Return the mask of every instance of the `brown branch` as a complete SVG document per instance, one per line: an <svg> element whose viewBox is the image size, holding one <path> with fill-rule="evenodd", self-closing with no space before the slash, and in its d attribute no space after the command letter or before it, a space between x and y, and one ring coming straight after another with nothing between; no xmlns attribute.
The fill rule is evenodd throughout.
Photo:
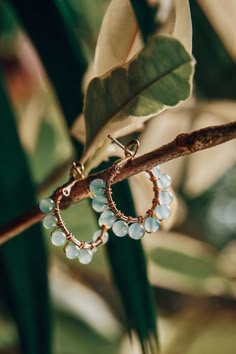
<svg viewBox="0 0 236 354"><path fill-rule="evenodd" d="M236 121L228 124L218 126L214 126L201 129L188 134L180 134L171 142L155 150L138 157L126 163L126 164L122 169L120 174L114 179L114 183L118 182L138 173L154 166L174 159L179 157L188 155L226 142L236 138ZM1 244L12 238L42 219L43 215L37 206L0 228L0 244ZM62 208L65 208L72 204L80 201L90 196L89 185L92 180L96 178L100 178L105 180L109 172L109 169L91 175L82 180L75 181L73 186L71 189L70 198L65 198L62 202Z"/></svg>

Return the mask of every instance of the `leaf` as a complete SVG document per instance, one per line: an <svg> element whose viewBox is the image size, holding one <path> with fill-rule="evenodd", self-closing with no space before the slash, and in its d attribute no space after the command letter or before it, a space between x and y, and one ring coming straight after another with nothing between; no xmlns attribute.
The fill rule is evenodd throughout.
<svg viewBox="0 0 236 354"><path fill-rule="evenodd" d="M127 326L129 330L133 329L137 333L143 349L143 353L156 353L157 349L156 339L156 314L153 296L148 280L146 270L146 264L145 259L140 241L133 240L127 237L123 238L118 238L113 234L107 245L108 254L112 269L113 277L115 281L123 303L127 320ZM127 181L124 181L113 187L113 196L119 206L125 214L134 215L135 212Z"/></svg>
<svg viewBox="0 0 236 354"><path fill-rule="evenodd" d="M198 241L177 233L172 233L166 234L160 231L154 239L145 241L145 245L150 258L150 275L151 283L158 286L188 294L211 295L228 295L229 287L229 283L224 277L218 268L218 252L205 243Z"/></svg>
<svg viewBox="0 0 236 354"><path fill-rule="evenodd" d="M55 4L55 2L44 0L42 1L38 0L26 3L18 0L9 0L19 16L39 55L56 91L56 93L69 127L82 110L82 98L80 92L82 77L85 71L87 64L82 51L78 40L72 32L60 11L60 7Z"/></svg>
<svg viewBox="0 0 236 354"><path fill-rule="evenodd" d="M82 275L82 281L74 277L79 274L78 267L73 273L68 270L66 265L55 259L50 270L50 283L51 291L55 305L62 311L62 310L74 317L80 319L91 329L104 339L113 342L121 335L121 326L115 317L111 310L111 304L107 304L103 298L96 292L88 287L84 283L85 274ZM97 279L95 274L94 275L95 283ZM78 293L79 295L79 302L78 299Z"/></svg>
<svg viewBox="0 0 236 354"><path fill-rule="evenodd" d="M82 159L83 162L92 157L96 150L101 147L107 134L112 133L117 137L117 131L124 128L128 124L135 121L142 122L152 117L166 108L175 106L182 101L187 99L191 92L191 81L193 70L193 64L191 56L187 53L179 41L169 37L160 36L151 41L147 47L143 49L135 59L121 67L114 70L100 78L95 78L90 82L86 96L84 112L85 116L87 136L86 149Z"/></svg>
<svg viewBox="0 0 236 354"><path fill-rule="evenodd" d="M235 99L236 77L236 67L232 59L225 49L223 45L213 29L196 1L190 0L190 4L193 28L193 53L197 63L195 75L195 81L199 90L201 95L210 98L224 98Z"/></svg>
<svg viewBox="0 0 236 354"><path fill-rule="evenodd" d="M5 296L11 311L17 323L21 341L22 350L24 354L51 353L50 310L48 300L47 269L45 249L42 236L40 225L36 225L25 232L18 237L10 241L0 248L0 263L1 295ZM4 224L35 204L33 183L32 183L26 159L19 141L15 125L15 118L12 113L8 99L5 92L2 77L0 77L1 124L0 135L0 147L1 169L0 180L1 202L4 206L1 211L0 218L1 224Z"/></svg>
<svg viewBox="0 0 236 354"><path fill-rule="evenodd" d="M155 17L155 7L148 6L148 1L131 0L144 39L146 40L156 26L156 33L168 34L173 36L174 38L179 39L188 51L191 52L192 48L192 30L190 9L188 0L175 0L169 1L163 0L159 1L159 5L158 10Z"/></svg>
<svg viewBox="0 0 236 354"><path fill-rule="evenodd" d="M129 0L112 0L105 14L100 31L97 42L93 68L93 77L102 75L113 68L126 62L134 56L143 46L135 16L131 4Z"/></svg>
<svg viewBox="0 0 236 354"><path fill-rule="evenodd" d="M186 181L184 187L186 193L191 197L195 197L201 194L207 190L231 167L235 164L236 158L235 152L236 148L236 141L232 140L222 145L216 146L210 149L205 150L204 153L190 155L187 160L186 177ZM212 101L199 103L195 112L195 120L190 130L195 130L200 129L206 126L211 126L229 123L235 119L236 101L224 100ZM211 168L207 168L210 164Z"/></svg>
<svg viewBox="0 0 236 354"><path fill-rule="evenodd" d="M192 117L189 110L193 107L192 99L186 103L183 103L180 107L173 110L167 110L158 115L146 123L145 130L141 134L139 138L140 143L139 154L142 155L148 152L156 149L161 146L166 144L176 138L177 135L183 133L191 131ZM162 165L161 166L161 170L165 173L170 174L172 181L172 186L175 187L179 185L182 181L183 177L184 168L186 161L186 156L181 158L172 160Z"/></svg>
<svg viewBox="0 0 236 354"><path fill-rule="evenodd" d="M226 48L226 49L231 56L234 61L236 58L236 49L234 45L236 41L235 23L236 9L236 4L234 0L228 0L222 7L222 2L219 0L214 1L214 3L210 0L199 0L199 4L207 17L212 26Z"/></svg>
<svg viewBox="0 0 236 354"><path fill-rule="evenodd" d="M169 336L167 346L164 351L165 354L181 353L182 354L191 354L208 353L221 354L226 351L229 354L233 354L236 352L235 333L236 328L235 323L235 313L234 309L230 308L222 301L217 301L216 307L211 299L203 301L194 298L194 305L190 300L190 305L184 303L185 308L175 318L174 322L170 321L169 323L172 336ZM179 351L175 351L177 347Z"/></svg>
<svg viewBox="0 0 236 354"><path fill-rule="evenodd" d="M102 23L97 42L94 61L90 66L84 80L84 87L87 87L90 80L95 77L103 75L108 71L116 67L125 63L131 59L141 50L144 45L140 35L140 31L138 26L134 12L131 5L130 0L112 0L106 12ZM170 15L158 29L157 34L170 35L179 40L191 54L192 47L192 35L191 18L188 0L176 0Z"/></svg>
<svg viewBox="0 0 236 354"><path fill-rule="evenodd" d="M174 1L175 7L175 11L174 15L170 16L166 23L166 27L161 28L161 33L163 32L166 34L171 33L172 36L177 39L182 43L189 53L193 52L192 51L192 25L190 8L188 0L176 0ZM168 30L169 27L169 32Z"/></svg>

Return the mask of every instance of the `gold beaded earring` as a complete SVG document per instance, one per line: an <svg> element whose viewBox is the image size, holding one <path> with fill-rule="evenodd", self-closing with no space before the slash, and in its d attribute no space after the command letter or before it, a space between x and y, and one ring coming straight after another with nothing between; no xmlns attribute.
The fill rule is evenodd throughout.
<svg viewBox="0 0 236 354"><path fill-rule="evenodd" d="M50 198L43 199L39 204L39 207L42 212L47 214L43 220L43 226L47 229L51 230L51 241L54 246L62 246L67 258L72 259L78 259L83 264L87 264L91 262L93 255L96 251L98 246L105 244L108 240L109 235L108 235L106 226L102 225L101 230L96 231L93 236L91 241L81 241L74 236L67 228L61 214L61 202L64 197L70 197L70 191L74 181L84 178L83 171L83 166L79 163L73 162L70 175L70 182L66 185L58 189L55 195L54 200Z"/></svg>
<svg viewBox="0 0 236 354"><path fill-rule="evenodd" d="M42 212L47 214L43 220L43 226L47 229L51 230L51 241L54 246L62 246L67 258L72 259L78 258L81 264L86 264L90 263L98 246L103 245L107 242L109 238L108 229L112 228L113 233L119 237L128 236L133 239L138 240L144 236L145 232L150 233L155 232L159 230L161 221L168 218L171 213L169 206L173 199L172 195L167 189L171 183L171 178L165 174L161 174L159 166L145 170L147 176L153 184L153 189L154 195L150 209L147 210L144 216L132 217L134 216L127 216L117 208L116 204L112 197L112 191L111 186L118 174L122 172L123 167L136 156L139 146L138 140L133 140L125 146L115 139L109 136L111 140L124 150L125 157L115 162L109 170L106 180L98 179L92 180L89 186L92 198L92 206L95 211L101 214L99 218L99 225L101 229L97 230L94 234L91 241L80 241L69 231L64 222L61 215L61 202L63 198L70 197L71 189L75 182L84 178L83 171L83 166L79 163L73 162L70 174L70 181L55 192L54 199L48 198L41 200L39 207Z"/></svg>
<svg viewBox="0 0 236 354"><path fill-rule="evenodd" d="M101 227L112 228L113 233L118 237L122 237L127 235L133 239L137 240L142 238L145 234L145 232L150 233L158 231L161 221L168 218L171 214L169 206L173 199L172 194L166 190L171 185L171 180L170 176L161 173L159 166L145 170L147 176L153 184L153 188L154 196L151 207L146 212L144 216L132 217L134 216L127 216L117 208L116 204L112 197L112 191L111 186L116 176L121 173L123 167L136 156L139 146L139 142L135 139L125 146L124 146L118 141L110 136L108 136L114 143L124 150L125 155L124 159L119 160L113 164L106 179L107 180L96 179L91 182L89 188L93 197L92 206L95 211L101 214L99 220L99 224Z"/></svg>

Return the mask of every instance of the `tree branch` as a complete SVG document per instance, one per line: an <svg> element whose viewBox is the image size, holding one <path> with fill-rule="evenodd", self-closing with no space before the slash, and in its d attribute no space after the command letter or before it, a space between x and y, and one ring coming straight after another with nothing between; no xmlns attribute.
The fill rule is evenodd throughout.
<svg viewBox="0 0 236 354"><path fill-rule="evenodd" d="M236 122L223 125L209 127L194 131L188 134L180 134L171 142L155 150L145 154L127 162L122 169L120 174L114 179L114 183L118 182L147 169L182 156L186 156L195 152L210 148L236 138ZM0 227L0 244L2 244L25 230L43 218L44 214L40 212L39 208L36 205L35 207L14 220ZM75 181L71 189L71 192L69 197L62 200L61 208L65 208L74 203L76 203L90 196L89 185L92 180L96 178L100 178L105 180L109 172L109 169L91 175L84 179Z"/></svg>

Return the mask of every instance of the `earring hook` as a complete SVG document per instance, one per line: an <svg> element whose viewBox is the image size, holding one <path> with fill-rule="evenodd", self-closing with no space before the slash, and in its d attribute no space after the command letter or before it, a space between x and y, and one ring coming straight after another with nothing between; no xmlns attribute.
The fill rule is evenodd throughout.
<svg viewBox="0 0 236 354"><path fill-rule="evenodd" d="M108 135L108 138L111 140L123 150L124 150L126 158L127 157L129 157L134 158L136 155L140 145L138 140L136 139L135 139L131 141L126 145L125 146L116 139L114 138L110 135ZM134 151L131 150L131 148L134 148Z"/></svg>
<svg viewBox="0 0 236 354"><path fill-rule="evenodd" d="M74 179L83 179L84 177L83 173L84 169L84 165L81 162L77 161L78 162L73 162L71 168L70 172L70 176Z"/></svg>

